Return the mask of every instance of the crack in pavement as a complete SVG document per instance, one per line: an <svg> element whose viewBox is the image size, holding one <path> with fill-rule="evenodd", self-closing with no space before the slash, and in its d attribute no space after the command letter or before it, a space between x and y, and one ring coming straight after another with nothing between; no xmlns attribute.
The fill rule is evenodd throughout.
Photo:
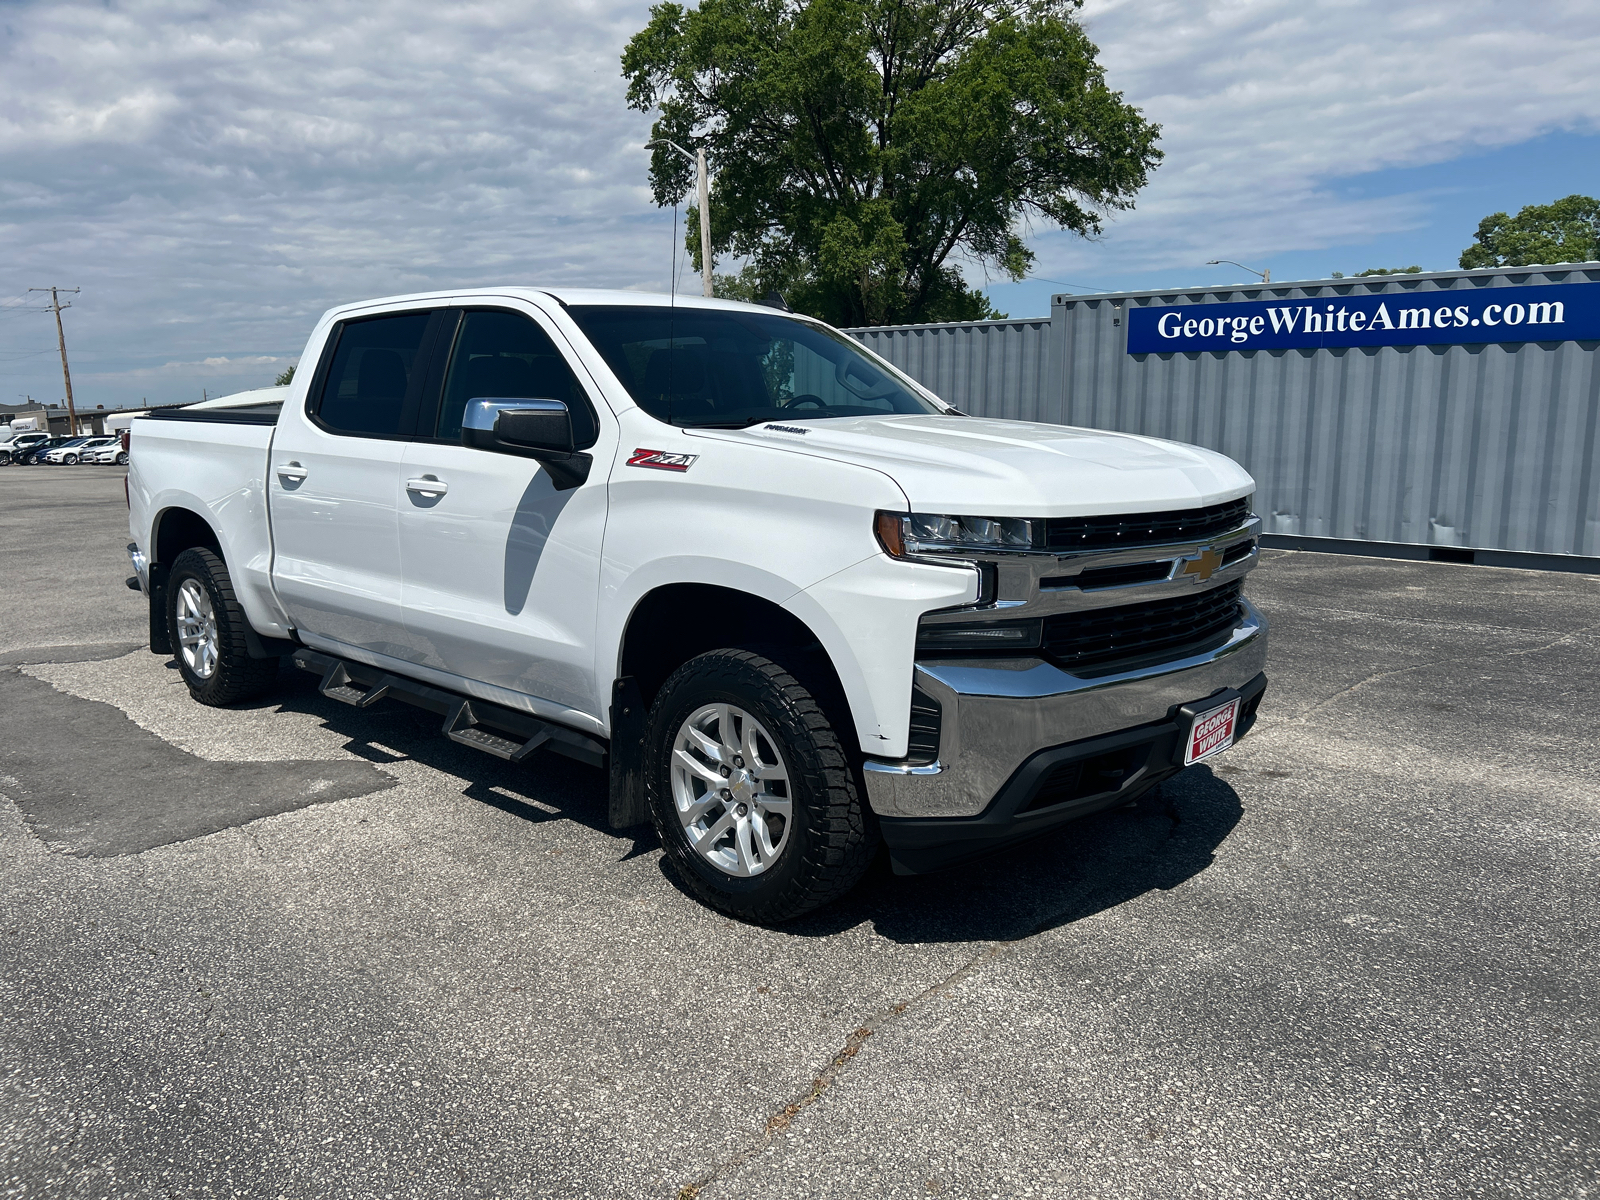
<svg viewBox="0 0 1600 1200"><path fill-rule="evenodd" d="M873 1036L893 1026L907 1015L944 996L969 979L1029 941L1086 915L1080 902L1064 905L1017 937L992 942L949 975L906 1000L897 1001L869 1015L848 1034L841 1048L813 1073L809 1084L769 1116L760 1132L754 1135L745 1147L702 1174L682 1184L677 1193L678 1200L692 1200L731 1171L747 1163L771 1144L775 1136L789 1128L797 1116L817 1101L835 1084ZM1175 802L1168 798L1161 812L1171 823L1164 843L1173 840L1183 820Z"/></svg>
<svg viewBox="0 0 1600 1200"><path fill-rule="evenodd" d="M745 1164L769 1145L775 1135L788 1128L798 1114L817 1101L856 1057L869 1039L927 1001L942 996L986 965L1003 956L1020 943L1042 931L1043 924L1017 939L994 943L945 978L907 1000L897 1002L869 1016L848 1035L843 1046L814 1074L809 1086L770 1116L761 1132L742 1150L726 1159L707 1172L683 1184L677 1193L679 1200L690 1200L730 1171Z"/></svg>

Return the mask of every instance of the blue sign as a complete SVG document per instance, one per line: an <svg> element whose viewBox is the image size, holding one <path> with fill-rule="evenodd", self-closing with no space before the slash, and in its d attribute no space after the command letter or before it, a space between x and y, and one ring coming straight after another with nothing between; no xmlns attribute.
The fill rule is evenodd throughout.
<svg viewBox="0 0 1600 1200"><path fill-rule="evenodd" d="M1600 283L1494 287L1236 302L1127 306L1129 354L1172 352L1543 341L1600 339Z"/></svg>

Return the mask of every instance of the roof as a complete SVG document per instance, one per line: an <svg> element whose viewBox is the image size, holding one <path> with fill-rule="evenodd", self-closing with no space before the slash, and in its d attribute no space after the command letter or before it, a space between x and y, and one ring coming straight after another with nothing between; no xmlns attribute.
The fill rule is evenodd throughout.
<svg viewBox="0 0 1600 1200"><path fill-rule="evenodd" d="M366 308L389 307L399 304L494 296L534 300L544 297L552 298L564 305L606 305L713 309L769 313L777 311L762 305L682 293L673 295L620 289L596 289L572 287L542 287L526 285L496 285L397 295L353 302L330 309L325 318Z"/></svg>

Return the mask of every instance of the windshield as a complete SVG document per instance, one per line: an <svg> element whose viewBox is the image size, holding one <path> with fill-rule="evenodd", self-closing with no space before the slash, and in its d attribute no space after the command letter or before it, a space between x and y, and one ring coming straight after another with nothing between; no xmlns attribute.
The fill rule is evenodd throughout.
<svg viewBox="0 0 1600 1200"><path fill-rule="evenodd" d="M848 336L778 314L649 306L572 306L568 311L643 410L674 425L737 427L775 420L786 421L851 416L936 413L944 410L895 378Z"/></svg>

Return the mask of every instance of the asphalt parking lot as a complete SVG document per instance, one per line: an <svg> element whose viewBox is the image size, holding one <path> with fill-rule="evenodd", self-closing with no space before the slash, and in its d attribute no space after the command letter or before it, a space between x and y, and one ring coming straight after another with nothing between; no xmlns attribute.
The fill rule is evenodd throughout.
<svg viewBox="0 0 1600 1200"><path fill-rule="evenodd" d="M654 843L609 832L602 775L554 756L515 768L438 738L433 718L394 704L363 712L326 701L297 673L268 701L225 712L193 705L168 663L144 650L144 603L124 588L126 525L118 468L0 469L0 1195L7 1197L1320 1197L1600 1197L1599 809L1594 704L1600 693L1600 578L1269 551L1250 589L1273 623L1272 682L1256 732L1215 766L1192 768L1152 796L1001 859L918 880L877 872L845 904L785 929L747 928L704 910L675 886Z"/></svg>

